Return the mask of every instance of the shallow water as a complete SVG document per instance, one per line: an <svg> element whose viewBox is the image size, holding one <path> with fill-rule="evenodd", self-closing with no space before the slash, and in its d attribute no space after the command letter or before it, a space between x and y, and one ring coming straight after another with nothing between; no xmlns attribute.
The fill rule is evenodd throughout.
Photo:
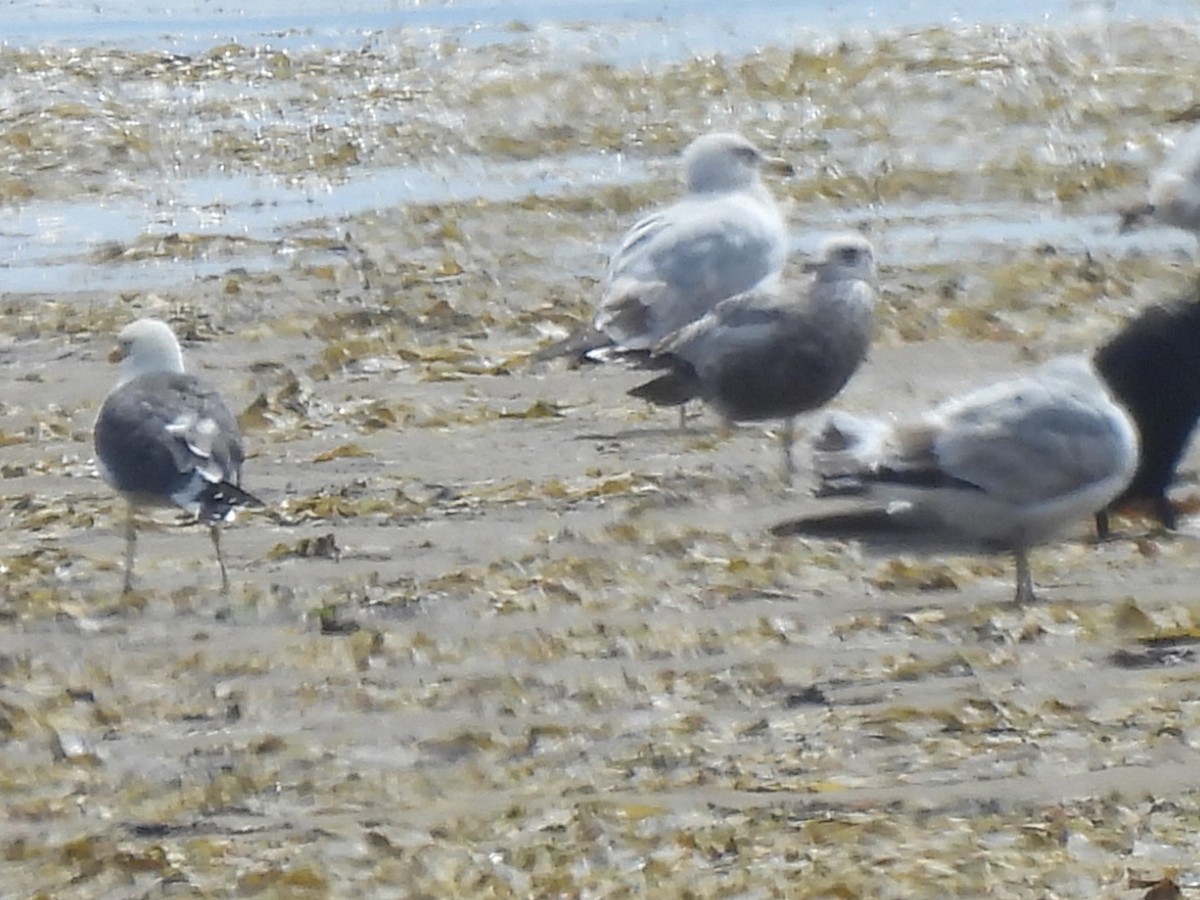
<svg viewBox="0 0 1200 900"><path fill-rule="evenodd" d="M804 0L783 4L767 0L746 0L721 9L703 0L613 0L572 3L561 0L446 0L434 3L409 0L390 2L341 0L337 2L270 0L253 4L193 2L163 4L144 0L122 0L80 9L45 0L10 0L5 4L6 32L2 42L16 46L47 42L95 43L114 40L126 45L174 43L177 50L203 48L207 43L270 36L333 46L363 33L392 28L471 31L479 41L502 40L512 23L538 27L566 26L574 30L627 23L658 32L656 38L645 37L622 50L627 60L662 61L680 53L744 53L761 44L791 44L804 37L826 37L845 30L960 24L1059 23L1084 19L1122 20L1155 17L1195 18L1200 12L1190 0L1164 0L1151 6L1132 2L1088 2L1084 0L1017 0L1000 4L914 0L891 2Z"/></svg>
<svg viewBox="0 0 1200 900"><path fill-rule="evenodd" d="M151 219L142 196L123 196L87 201L47 201L18 205L0 236L0 256L12 260L0 269L0 290L35 292L124 287L144 288L182 278L202 278L225 270L225 260L145 261L131 271L131 266L98 267L84 254L105 243L131 244L145 232L235 235L272 247L291 229L315 218L338 220L378 209L407 204L425 205L476 200L505 201L524 196L546 195L638 178L644 167L635 162L607 156L580 155L543 161L479 163L432 170L414 166L375 168L342 180L245 174L196 176L158 189ZM247 264L260 269L279 263L266 256Z"/></svg>
<svg viewBox="0 0 1200 900"><path fill-rule="evenodd" d="M0 68L0 98L8 98L7 128L13 141L7 173L0 155L0 198L10 213L0 222L0 290L57 292L128 285L142 287L217 274L221 265L202 258L154 259L97 269L93 258L104 246L177 233L231 236L265 243L240 265L257 271L281 264L270 247L306 221L337 219L400 204L437 204L586 191L662 175L634 158L578 139L566 153L548 146L544 156L515 162L473 147L416 149L414 160L402 152L364 155L373 125L402 131L405 101L380 108L368 100L371 93L415 90L413 108L432 84L413 71L429 60L436 80L489 78L525 59L534 80L558 69L609 66L631 71L743 56L765 47L828 47L831 40L950 23L955 27L1000 19L1020 29L1042 21L1060 27L1099 29L1144 14L1142 5L1029 2L980 11L976 4L962 4L948 20L943 3L804 3L785 6L761 1L713 12L708 3L507 3L379 4L269 3L250 6L122 2L72 12L50 2L9 2L0 52L22 63ZM1019 224L1028 210L983 209L954 240L1008 241L1014 229L1028 239L1085 243L1099 237L1092 223L1036 216L1026 233ZM299 145L315 126L344 140L310 165L257 158L265 129ZM115 179L85 162L72 162L73 146L98 139L108 146ZM55 171L55 152L69 164L54 186L27 186L30 165ZM431 113L437 129L456 128L472 110L447 108ZM1155 15L1195 19L1195 3L1156 4ZM392 58L402 62L407 73L389 81L371 69ZM480 120L462 131L504 129L475 107ZM211 66L179 74L191 58L213 58ZM322 68L339 74L320 97ZM214 134L238 134L214 153ZM551 129L570 124L537 111ZM966 161L950 147L946 169ZM347 53L367 55L357 70ZM109 67L134 74L108 78ZM682 109L680 126L696 129ZM812 246L819 228L797 246ZM360 157L343 161L345 147Z"/></svg>

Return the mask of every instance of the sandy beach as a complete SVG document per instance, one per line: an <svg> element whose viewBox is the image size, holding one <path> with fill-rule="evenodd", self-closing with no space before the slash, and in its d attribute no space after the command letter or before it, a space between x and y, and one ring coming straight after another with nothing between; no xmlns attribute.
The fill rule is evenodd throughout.
<svg viewBox="0 0 1200 900"><path fill-rule="evenodd" d="M1113 213L1187 121L1200 58L1184 24L1162 21L1092 27L883 31L823 45L696 58L648 70L574 58L562 71L540 28L488 47L383 32L358 55L226 46L182 60L152 51L0 48L0 89L22 98L0 124L0 194L37 242L32 211L77 195L113 205L144 194L164 170L168 195L215 157L230 171L345 184L424 163L449 187L492 166L551 186L458 198L329 213L315 187L303 219L260 232L247 217L255 193L197 205L212 221L191 231L154 223L109 240L1 269L0 573L0 842L5 896L756 897L1140 897L1159 879L1200 886L1200 656L1197 519L1168 534L1137 517L1117 518L1114 539L1098 544L1088 521L1031 556L1042 604L1013 606L1011 559L916 540L772 538L770 526L846 502L816 501L802 435L795 483L783 484L774 436L758 425L725 432L709 411L678 432L674 415L625 396L644 372L529 364L530 353L589 317L608 249L639 211L677 194L675 156L693 133L713 124L738 128L798 165L795 179L768 179L797 237L789 280L824 234L863 229L880 257L879 334L869 360L834 404L855 412L901 415L1060 353L1093 348L1142 306L1189 291L1197 271L1189 236L1163 229L1118 237ZM136 594L120 595L123 504L94 473L90 426L116 372L105 359L120 325L145 314L165 318L181 337L190 369L217 384L240 415L249 452L244 482L267 506L241 514L224 536L233 589L224 597L206 531L163 511L140 535ZM299 109L276 122L238 123L239 93ZM1177 498L1196 493L1196 453L1182 465ZM188 98L193 125L164 97ZM70 153L85 136L101 158Z"/></svg>

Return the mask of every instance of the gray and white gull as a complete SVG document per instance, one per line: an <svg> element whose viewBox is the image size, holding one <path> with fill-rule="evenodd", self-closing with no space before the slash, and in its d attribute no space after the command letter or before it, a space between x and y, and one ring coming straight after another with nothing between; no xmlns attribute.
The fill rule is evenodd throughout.
<svg viewBox="0 0 1200 900"><path fill-rule="evenodd" d="M646 215L627 232L610 259L596 315L586 328L534 354L535 362L568 355L579 361L605 358L604 348L620 351L650 349L664 337L706 314L715 304L780 274L788 253L788 234L782 213L761 180L760 171L766 167L790 174L792 168L781 160L769 158L747 139L734 133L714 132L695 139L683 153L686 193L678 202Z"/></svg>
<svg viewBox="0 0 1200 900"><path fill-rule="evenodd" d="M229 520L238 506L259 506L263 503L240 487L244 454L235 415L212 386L185 372L181 349L171 327L156 319L145 318L126 325L118 335L118 346L111 358L121 363L118 381L104 401L94 425L94 443L99 473L127 502L124 592L132 591L136 537L136 514L140 507L177 506L208 525L221 573L222 592L228 592L229 580L220 545L220 523Z"/></svg>
<svg viewBox="0 0 1200 900"><path fill-rule="evenodd" d="M834 412L814 446L814 465L823 494L867 493L890 502L916 518L989 547L1012 551L1016 560L1016 602L1036 600L1028 558L1029 548L1047 541L1065 527L1102 509L1123 491L1137 469L1138 437L1130 417L1115 401L1089 360L1081 356L1059 357L1027 375L982 388L943 403L912 421L889 425Z"/></svg>

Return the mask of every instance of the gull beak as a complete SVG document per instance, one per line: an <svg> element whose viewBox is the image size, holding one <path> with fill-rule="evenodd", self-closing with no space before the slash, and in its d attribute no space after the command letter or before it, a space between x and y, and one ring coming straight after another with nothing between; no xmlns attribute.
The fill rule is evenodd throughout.
<svg viewBox="0 0 1200 900"><path fill-rule="evenodd" d="M1121 207L1116 211L1121 215L1117 232L1123 234L1134 230L1141 225L1143 221L1153 215L1155 210L1154 205L1148 202L1138 202Z"/></svg>
<svg viewBox="0 0 1200 900"><path fill-rule="evenodd" d="M792 163L782 157L764 156L761 165L761 170L781 177L792 177L795 173L795 168Z"/></svg>
<svg viewBox="0 0 1200 900"><path fill-rule="evenodd" d="M108 362L116 364L121 362L126 358L127 354L125 350L118 344L112 348L107 357Z"/></svg>

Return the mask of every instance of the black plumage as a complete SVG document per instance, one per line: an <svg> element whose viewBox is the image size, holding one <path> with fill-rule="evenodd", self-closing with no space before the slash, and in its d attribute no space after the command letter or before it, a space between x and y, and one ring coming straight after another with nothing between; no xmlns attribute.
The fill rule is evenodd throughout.
<svg viewBox="0 0 1200 900"><path fill-rule="evenodd" d="M1200 415L1200 298L1193 296L1148 308L1132 320L1094 354L1094 364L1116 398L1127 409L1137 428L1140 444L1139 462L1133 479L1111 505L1096 515L1097 530L1103 538L1109 531L1108 512L1130 502L1145 503L1164 527L1174 529L1177 525L1177 514L1166 496Z"/></svg>

